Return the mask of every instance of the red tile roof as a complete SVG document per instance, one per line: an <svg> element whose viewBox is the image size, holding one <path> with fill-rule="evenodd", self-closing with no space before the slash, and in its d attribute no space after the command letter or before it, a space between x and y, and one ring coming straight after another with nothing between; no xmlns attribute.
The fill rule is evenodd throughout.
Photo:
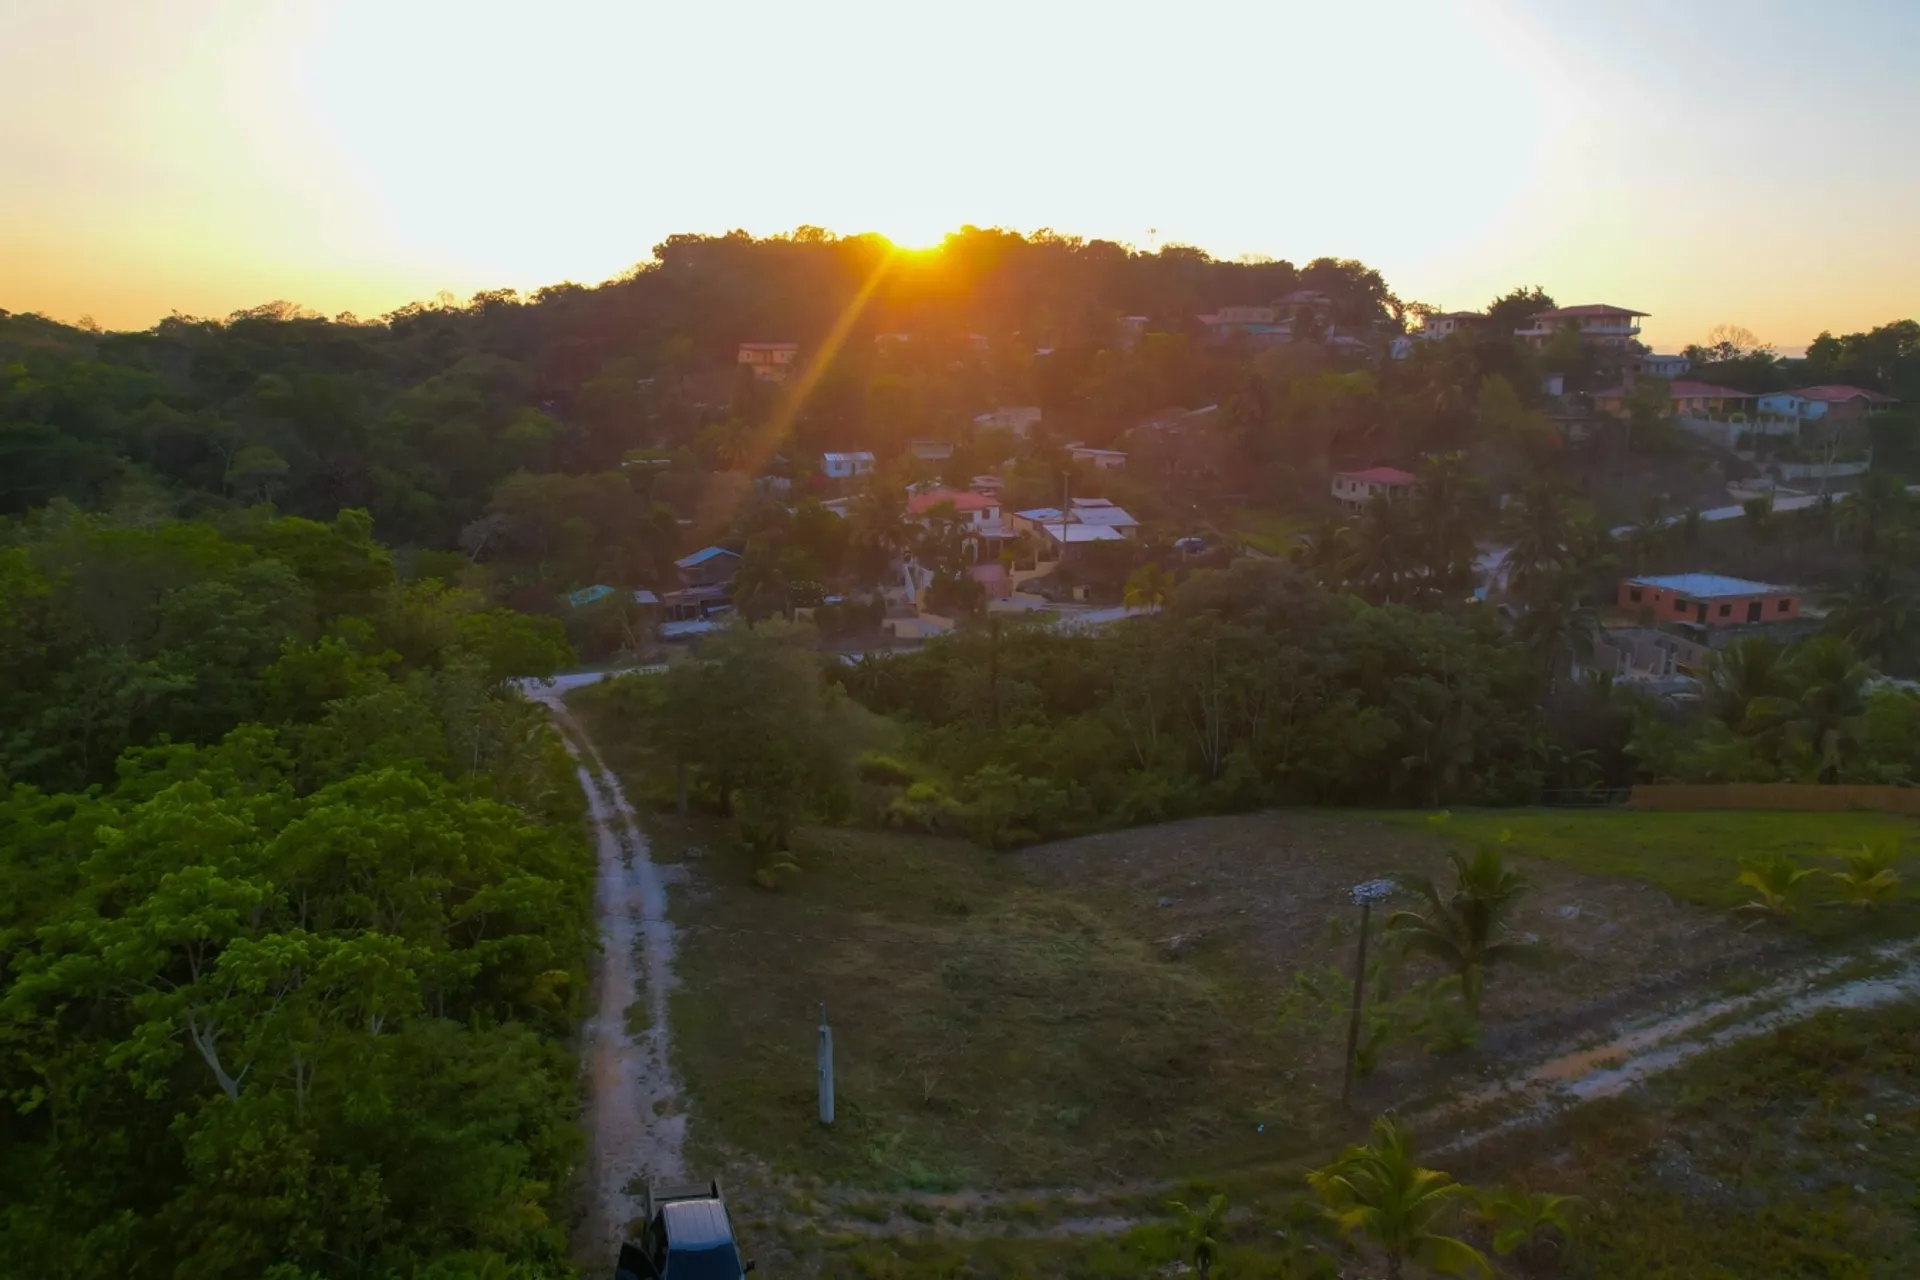
<svg viewBox="0 0 1920 1280"><path fill-rule="evenodd" d="M1356 481L1394 485L1412 485L1418 483L1418 477L1406 471L1390 467L1375 467L1364 470L1336 472L1337 476Z"/></svg>
<svg viewBox="0 0 1920 1280"><path fill-rule="evenodd" d="M1880 404L1897 403L1897 399L1874 391L1843 384L1833 384L1802 389L1786 393L1806 399L1830 403L1839 402L1863 397L1870 403Z"/></svg>
<svg viewBox="0 0 1920 1280"><path fill-rule="evenodd" d="M1546 317L1613 316L1630 317L1643 317L1650 314L1606 304L1584 304L1547 310L1534 314L1535 318Z"/></svg>
<svg viewBox="0 0 1920 1280"><path fill-rule="evenodd" d="M944 502L951 503L957 511L963 513L988 510L1000 505L998 499L971 492L948 489L938 489L916 495L911 498L908 505L909 512L914 515L923 515Z"/></svg>

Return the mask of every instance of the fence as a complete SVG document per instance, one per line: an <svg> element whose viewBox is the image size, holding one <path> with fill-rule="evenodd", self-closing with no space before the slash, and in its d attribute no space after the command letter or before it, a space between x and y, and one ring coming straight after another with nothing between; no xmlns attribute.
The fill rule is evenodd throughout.
<svg viewBox="0 0 1920 1280"><path fill-rule="evenodd" d="M1759 784L1699 784L1637 785L1632 788L1630 806L1639 809L1673 811L1722 809L1834 811L1871 810L1920 817L1920 789L1878 785Z"/></svg>

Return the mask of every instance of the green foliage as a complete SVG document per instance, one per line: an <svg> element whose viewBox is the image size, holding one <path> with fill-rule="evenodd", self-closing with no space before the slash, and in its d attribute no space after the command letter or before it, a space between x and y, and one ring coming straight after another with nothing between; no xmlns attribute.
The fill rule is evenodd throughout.
<svg viewBox="0 0 1920 1280"><path fill-rule="evenodd" d="M1492 1274L1485 1257L1462 1240L1443 1233L1455 1202L1471 1192L1445 1173L1420 1167L1413 1155L1409 1135L1393 1117L1382 1116L1373 1121L1373 1143L1349 1147L1336 1161L1308 1175L1308 1181L1343 1234L1378 1248L1387 1258L1387 1276L1399 1278L1407 1261L1444 1275Z"/></svg>
<svg viewBox="0 0 1920 1280"><path fill-rule="evenodd" d="M1217 1193L1211 1195L1204 1206L1195 1209L1180 1201L1170 1201L1168 1207L1178 1218L1178 1232L1184 1248L1192 1259L1194 1271L1204 1280L1210 1275L1219 1247L1218 1235L1225 1215L1227 1196Z"/></svg>
<svg viewBox="0 0 1920 1280"><path fill-rule="evenodd" d="M1493 1231L1492 1247L1498 1256L1557 1254L1572 1234L1572 1224L1581 1203L1577 1197L1544 1193L1530 1193L1514 1187L1479 1192L1475 1197L1477 1213Z"/></svg>
<svg viewBox="0 0 1920 1280"><path fill-rule="evenodd" d="M1745 863L1737 878L1738 883L1751 889L1759 896L1735 908L1736 912L1776 920L1787 920L1798 910L1801 883L1817 873L1817 869L1803 866L1791 856L1783 853Z"/></svg>
<svg viewBox="0 0 1920 1280"><path fill-rule="evenodd" d="M1895 865L1900 853L1899 842L1890 839L1853 848L1837 848L1829 851L1845 863L1844 869L1827 872L1835 883L1839 896L1835 904L1869 910L1884 908L1897 899L1902 879Z"/></svg>
<svg viewBox="0 0 1920 1280"><path fill-rule="evenodd" d="M0 1250L25 1273L78 1280L169 1268L208 1276L418 1274L463 1255L527 1275L566 1275L564 1188L576 1154L570 1036L590 951L591 862L580 836L581 801L562 748L504 677L539 672L565 653L519 618L401 590L361 514L332 521L249 520L227 536L202 523L123 528L104 518L49 512L0 555L0 639L23 662L0 678L6 768L15 780L0 809L0 1165Z"/></svg>
<svg viewBox="0 0 1920 1280"><path fill-rule="evenodd" d="M1478 1011L1486 969L1491 965L1526 959L1535 948L1512 937L1507 919L1528 887L1523 877L1507 866L1498 843L1483 843L1471 858L1454 849L1447 854L1455 875L1455 886L1445 894L1429 877L1405 872L1396 879L1427 901L1423 910L1395 912L1387 921L1388 930L1406 949L1438 959L1459 979L1462 1002L1470 1015Z"/></svg>

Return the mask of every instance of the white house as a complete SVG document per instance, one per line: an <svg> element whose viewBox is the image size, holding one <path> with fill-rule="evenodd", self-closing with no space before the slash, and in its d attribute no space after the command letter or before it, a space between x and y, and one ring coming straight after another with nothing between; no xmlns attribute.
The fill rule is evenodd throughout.
<svg viewBox="0 0 1920 1280"><path fill-rule="evenodd" d="M822 473L829 478L844 479L869 474L875 469L875 455L869 451L854 451L850 452L828 452L823 455Z"/></svg>
<svg viewBox="0 0 1920 1280"><path fill-rule="evenodd" d="M1690 371L1690 360L1684 355L1670 355L1646 354L1638 357L1636 364L1639 373L1649 376L1670 379L1678 378Z"/></svg>
<svg viewBox="0 0 1920 1280"><path fill-rule="evenodd" d="M1332 495L1343 508L1355 512L1363 510L1374 497L1383 494L1393 500L1410 495L1419 483L1418 476L1393 467L1375 467L1363 470L1335 472L1332 482Z"/></svg>
<svg viewBox="0 0 1920 1280"><path fill-rule="evenodd" d="M1035 406L1014 406L999 408L976 416L973 421L976 430L996 429L1009 431L1018 438L1025 439L1041 420L1042 410Z"/></svg>
<svg viewBox="0 0 1920 1280"><path fill-rule="evenodd" d="M1515 334L1536 349L1543 348L1566 327L1571 326L1577 331L1582 343L1591 346L1624 347L1637 338L1641 330L1636 321L1649 314L1606 304L1584 304L1534 313L1527 327L1514 330Z"/></svg>
<svg viewBox="0 0 1920 1280"><path fill-rule="evenodd" d="M944 461L952 457L955 450L954 444L943 441L922 438L910 441L909 451L915 458L924 461Z"/></svg>
<svg viewBox="0 0 1920 1280"><path fill-rule="evenodd" d="M914 495L908 502L908 511L911 516L923 520L934 508L949 503L959 516L976 529L997 528L1000 522L1001 508L998 497L971 491L937 488Z"/></svg>

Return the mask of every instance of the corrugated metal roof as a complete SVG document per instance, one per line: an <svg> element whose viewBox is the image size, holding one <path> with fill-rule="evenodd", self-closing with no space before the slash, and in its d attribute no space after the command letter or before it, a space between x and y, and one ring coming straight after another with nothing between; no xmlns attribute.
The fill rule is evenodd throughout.
<svg viewBox="0 0 1920 1280"><path fill-rule="evenodd" d="M1686 573L1682 574L1634 578L1628 580L1634 585L1649 586L1690 597L1709 599L1732 596L1764 595L1791 592L1792 588L1712 573Z"/></svg>
<svg viewBox="0 0 1920 1280"><path fill-rule="evenodd" d="M731 556L738 556L735 552L719 546L711 546L676 561L676 567L683 568L693 568L720 555Z"/></svg>

